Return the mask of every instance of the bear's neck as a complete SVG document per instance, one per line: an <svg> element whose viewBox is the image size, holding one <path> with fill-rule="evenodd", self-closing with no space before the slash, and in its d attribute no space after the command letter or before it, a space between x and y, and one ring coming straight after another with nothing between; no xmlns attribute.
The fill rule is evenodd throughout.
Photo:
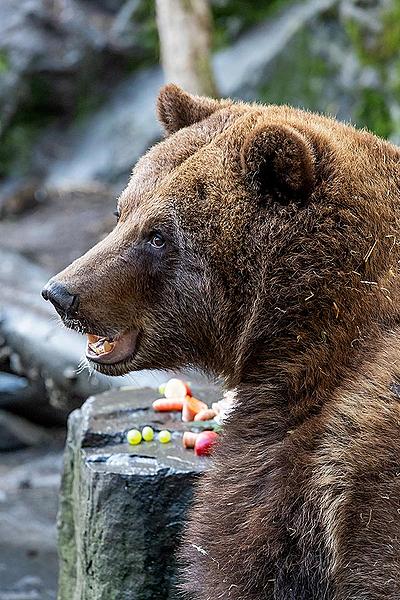
<svg viewBox="0 0 400 600"><path fill-rule="evenodd" d="M229 389L236 388L246 393L264 400L269 394L277 411L279 407L286 413L289 407L294 420L300 422L315 412L328 401L345 380L351 380L352 376L359 375L359 366L368 357L380 349L384 343L385 330L396 327L395 320L388 324L369 323L359 327L336 326L334 331L327 329L323 338L318 340L295 340L284 338L258 340L253 350L242 363L240 368L226 378L226 384Z"/></svg>

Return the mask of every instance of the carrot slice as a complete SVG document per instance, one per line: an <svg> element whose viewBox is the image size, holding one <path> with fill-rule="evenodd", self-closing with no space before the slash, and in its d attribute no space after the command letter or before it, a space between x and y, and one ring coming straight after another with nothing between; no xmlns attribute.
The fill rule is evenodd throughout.
<svg viewBox="0 0 400 600"><path fill-rule="evenodd" d="M165 412L182 411L184 402L182 398L170 399L162 398L155 400L152 404L153 410L157 412Z"/></svg>
<svg viewBox="0 0 400 600"><path fill-rule="evenodd" d="M195 446L196 440L199 434L199 433L190 432L186 430L183 434L183 436L182 440L184 448L194 448Z"/></svg>
<svg viewBox="0 0 400 600"><path fill-rule="evenodd" d="M186 396L183 402L182 415L182 421L186 422L193 421L196 414L197 414L201 411L208 409L208 406L203 402L199 400L192 396Z"/></svg>
<svg viewBox="0 0 400 600"><path fill-rule="evenodd" d="M203 410L196 414L194 418L194 421L206 421L214 419L216 415L216 411L212 408L208 408L205 410Z"/></svg>

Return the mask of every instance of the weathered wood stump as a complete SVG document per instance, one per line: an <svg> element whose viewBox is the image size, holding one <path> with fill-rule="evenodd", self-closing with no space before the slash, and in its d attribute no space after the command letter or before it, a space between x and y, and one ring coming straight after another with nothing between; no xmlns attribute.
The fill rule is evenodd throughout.
<svg viewBox="0 0 400 600"><path fill-rule="evenodd" d="M114 390L89 399L82 408L71 414L65 456L65 467L61 492L59 519L59 539L60 569L59 600L170 600L180 597L176 585L176 567L174 553L177 547L186 511L192 499L193 485L207 466L207 460L195 457L193 452L182 448L182 432L187 426L180 421L180 413L153 413L151 403L159 395L152 388ZM172 442L162 445L156 440L133 446L126 444L126 432L132 428L140 428L149 424L157 431L168 428L172 433ZM219 397L218 387L195 387L194 393L209 404Z"/></svg>

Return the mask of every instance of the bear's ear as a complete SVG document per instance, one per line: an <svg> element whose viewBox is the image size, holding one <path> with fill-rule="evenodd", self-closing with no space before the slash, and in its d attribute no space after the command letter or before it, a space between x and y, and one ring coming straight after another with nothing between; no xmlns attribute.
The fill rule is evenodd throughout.
<svg viewBox="0 0 400 600"><path fill-rule="evenodd" d="M315 185L315 151L310 141L300 132L286 124L271 124L260 126L252 131L245 140L241 152L241 163L244 170L249 176L251 182L255 183L260 193L272 195L274 199L284 204L294 201L304 203L312 193Z"/></svg>
<svg viewBox="0 0 400 600"><path fill-rule="evenodd" d="M157 101L157 111L159 119L168 134L174 133L180 129L205 119L223 106L223 102L210 98L198 96L194 96L186 92L175 84L168 84L161 88Z"/></svg>

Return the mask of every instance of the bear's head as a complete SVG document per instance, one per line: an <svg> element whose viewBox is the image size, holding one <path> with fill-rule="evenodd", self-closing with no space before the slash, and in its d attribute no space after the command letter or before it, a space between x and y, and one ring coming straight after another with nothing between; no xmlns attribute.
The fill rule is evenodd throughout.
<svg viewBox="0 0 400 600"><path fill-rule="evenodd" d="M190 365L224 377L230 386L268 374L271 378L284 376L310 389L321 374L330 371L337 352L356 352L364 337L383 315L388 320L397 318L399 149L369 134L321 116L288 107L251 105L191 96L172 84L161 89L157 111L168 136L138 161L129 183L118 200L116 228L101 242L50 281L42 294L52 301L66 325L88 335L87 357L98 371L115 376L138 369L174 369Z"/></svg>

